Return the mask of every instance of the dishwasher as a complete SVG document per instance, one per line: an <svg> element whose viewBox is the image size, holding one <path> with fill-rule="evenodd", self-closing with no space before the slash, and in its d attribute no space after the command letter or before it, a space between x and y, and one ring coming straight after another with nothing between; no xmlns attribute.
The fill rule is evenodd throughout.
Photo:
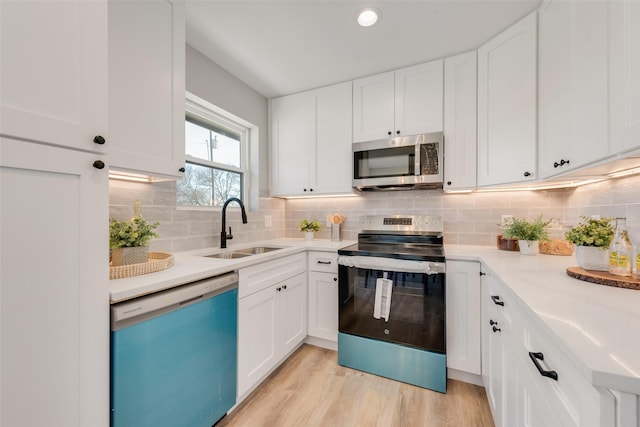
<svg viewBox="0 0 640 427"><path fill-rule="evenodd" d="M228 273L120 303L111 305L111 427L162 427L210 427L220 420L236 402L237 310L238 273Z"/></svg>

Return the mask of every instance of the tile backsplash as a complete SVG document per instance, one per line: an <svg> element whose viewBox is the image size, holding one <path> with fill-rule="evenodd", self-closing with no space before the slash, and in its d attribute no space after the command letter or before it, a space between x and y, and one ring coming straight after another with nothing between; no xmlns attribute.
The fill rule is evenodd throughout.
<svg viewBox="0 0 640 427"><path fill-rule="evenodd" d="M260 198L259 211L248 212L249 224L242 224L239 209L228 206L227 225L233 228L234 239L230 244L285 237L303 237L296 227L302 218L318 219L323 227L316 237L327 239L331 236L326 223L327 214L338 212L348 217L342 228L342 239L357 239L359 215L382 214L440 214L444 216L445 244L494 245L498 225L503 214L532 218L541 215L556 218L564 225L574 225L581 215L593 215L626 217L632 243L637 244L640 237L640 176L617 179L572 189L538 191L494 192L463 194L449 194L439 190L380 192L363 193L360 197L342 198L293 199L286 200L264 197ZM219 208L212 210L188 210L176 207L175 182L143 184L111 180L110 185L110 218L125 219L132 217L134 200L142 200L142 215L152 221L160 221L159 238L151 242L151 249L173 252L219 246L221 227L221 213ZM271 217L271 227L265 227L265 217Z"/></svg>

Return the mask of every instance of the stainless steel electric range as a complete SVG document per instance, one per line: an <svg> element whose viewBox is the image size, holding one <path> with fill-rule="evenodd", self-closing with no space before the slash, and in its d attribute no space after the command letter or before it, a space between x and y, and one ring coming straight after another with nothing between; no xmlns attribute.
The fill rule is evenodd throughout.
<svg viewBox="0 0 640 427"><path fill-rule="evenodd" d="M339 280L339 316L338 361L341 365L442 392L446 392L446 340L445 309L446 303L445 259L443 244L443 222L441 216L390 215L386 216L361 216L358 243L338 250Z"/></svg>

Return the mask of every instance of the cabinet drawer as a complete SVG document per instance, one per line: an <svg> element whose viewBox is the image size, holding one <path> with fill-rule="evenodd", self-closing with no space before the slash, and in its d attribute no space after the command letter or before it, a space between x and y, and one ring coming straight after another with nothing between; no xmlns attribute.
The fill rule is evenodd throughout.
<svg viewBox="0 0 640 427"><path fill-rule="evenodd" d="M521 332L515 344L520 357L525 361L526 370L533 378L563 426L596 426L603 425L600 421L608 418L607 407L601 395L570 360L563 354L561 349L554 344L547 335L526 312L520 312L516 323L522 322ZM551 378L555 374L557 379Z"/></svg>
<svg viewBox="0 0 640 427"><path fill-rule="evenodd" d="M336 273L338 272L337 256L338 258L337 252L310 251L308 254L309 271Z"/></svg>
<svg viewBox="0 0 640 427"><path fill-rule="evenodd" d="M239 269L239 292L238 297L242 298L296 275L307 271L307 258L305 253L293 255L266 262L245 268Z"/></svg>

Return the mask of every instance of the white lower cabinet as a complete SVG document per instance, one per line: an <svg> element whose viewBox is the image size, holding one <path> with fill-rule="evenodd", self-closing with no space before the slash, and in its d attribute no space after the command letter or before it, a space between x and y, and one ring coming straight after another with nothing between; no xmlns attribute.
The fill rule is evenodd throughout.
<svg viewBox="0 0 640 427"><path fill-rule="evenodd" d="M308 279L309 285L308 336L326 340L337 343L338 321L338 276L337 253L323 252L309 252L308 256L309 274Z"/></svg>
<svg viewBox="0 0 640 427"><path fill-rule="evenodd" d="M307 275L305 267L302 273L297 267L290 270L296 274L286 279L275 278L272 283L244 296L238 299L238 397L243 398L287 356L302 343L307 334ZM263 268L269 272L271 263L282 264L282 260L298 258L300 254L247 268L253 271L257 268ZM246 287L249 283L243 283L243 269L240 269L240 289Z"/></svg>
<svg viewBox="0 0 640 427"><path fill-rule="evenodd" d="M482 330L482 364L483 380L496 426L542 426L546 427L559 426L565 427L576 426L615 426L615 404L613 395L609 391L596 388L584 377L577 366L569 360L554 342L554 338L540 326L540 320L525 306L518 302L508 287L487 270L482 280L482 309L483 313Z"/></svg>
<svg viewBox="0 0 640 427"><path fill-rule="evenodd" d="M446 316L447 346L447 367L477 375L481 375L480 338L480 263L473 261L448 261L446 262L447 282Z"/></svg>

